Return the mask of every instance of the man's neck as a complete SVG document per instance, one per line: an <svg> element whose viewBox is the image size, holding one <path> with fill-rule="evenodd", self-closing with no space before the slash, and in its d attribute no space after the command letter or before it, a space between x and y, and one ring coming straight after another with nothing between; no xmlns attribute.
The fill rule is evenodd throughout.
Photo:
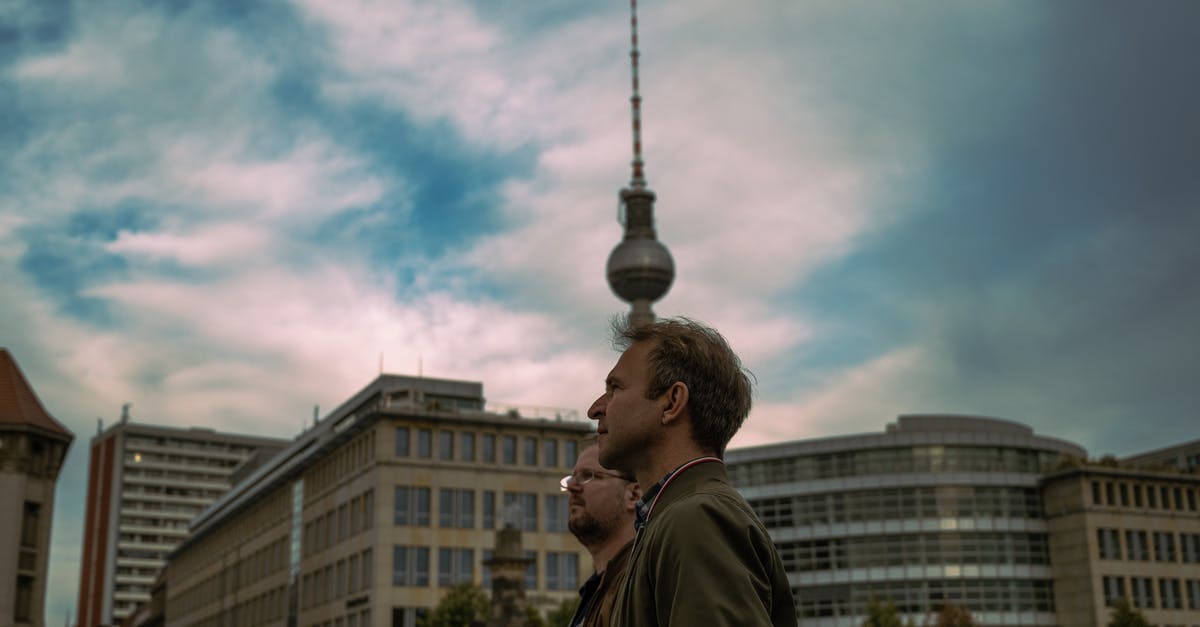
<svg viewBox="0 0 1200 627"><path fill-rule="evenodd" d="M633 524L631 520L628 524L622 526L622 531L610 535L609 539L597 547L587 547L593 558L594 568L597 573L603 573L610 562L626 544L633 540Z"/></svg>
<svg viewBox="0 0 1200 627"><path fill-rule="evenodd" d="M644 455L647 464L633 473L643 493L647 492L665 476L682 465L694 459L711 455L689 442L685 445L668 447L654 453Z"/></svg>

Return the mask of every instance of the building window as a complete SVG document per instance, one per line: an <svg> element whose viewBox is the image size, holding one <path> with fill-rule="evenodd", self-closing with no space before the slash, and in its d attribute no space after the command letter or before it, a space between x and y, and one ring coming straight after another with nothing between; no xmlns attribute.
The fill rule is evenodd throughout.
<svg viewBox="0 0 1200 627"><path fill-rule="evenodd" d="M1103 576L1103 580L1104 599L1106 606L1112 606L1117 600L1126 597L1125 593L1124 578L1117 576Z"/></svg>
<svg viewBox="0 0 1200 627"><path fill-rule="evenodd" d="M563 448L563 465L566 467L573 468L577 460L578 448L578 443L574 440L565 440Z"/></svg>
<svg viewBox="0 0 1200 627"><path fill-rule="evenodd" d="M524 465L533 466L537 465L537 439L534 437L526 437L524 440L524 451L523 455L524 459Z"/></svg>
<svg viewBox="0 0 1200 627"><path fill-rule="evenodd" d="M400 427L396 429L395 454L398 457L408 457L410 454L410 430L406 427Z"/></svg>
<svg viewBox="0 0 1200 627"><path fill-rule="evenodd" d="M19 575L16 579L16 595L15 602L13 606L13 618L17 623L26 622L31 622L32 615L33 593L33 578L25 575ZM41 618L38 619L40 624Z"/></svg>
<svg viewBox="0 0 1200 627"><path fill-rule="evenodd" d="M1128 485L1125 483L1120 483L1119 486L1119 490L1121 505L1124 507L1128 507L1130 503L1129 498Z"/></svg>
<svg viewBox="0 0 1200 627"><path fill-rule="evenodd" d="M1147 540L1147 536L1145 531L1126 531L1126 548L1129 560L1138 561L1147 561L1150 559Z"/></svg>
<svg viewBox="0 0 1200 627"><path fill-rule="evenodd" d="M496 459L496 437L494 434L486 433L481 436L482 461L485 463L495 463Z"/></svg>
<svg viewBox="0 0 1200 627"><path fill-rule="evenodd" d="M1154 543L1155 561L1164 562L1175 562L1175 552L1174 535L1170 532L1154 532Z"/></svg>
<svg viewBox="0 0 1200 627"><path fill-rule="evenodd" d="M1102 505L1101 493L1101 489L1099 481L1092 480L1091 484L1092 492L1092 501L1093 505Z"/></svg>
<svg viewBox="0 0 1200 627"><path fill-rule="evenodd" d="M1099 553L1100 559L1110 559L1117 560L1121 559L1121 555L1119 537L1119 531L1115 529L1109 529L1101 528L1096 531L1098 531Z"/></svg>
<svg viewBox="0 0 1200 627"><path fill-rule="evenodd" d="M1157 508L1156 495L1157 494L1154 486L1146 486L1147 507L1152 509Z"/></svg>
<svg viewBox="0 0 1200 627"><path fill-rule="evenodd" d="M1170 488L1166 486L1160 486L1160 495L1161 505L1162 509L1167 510L1172 509L1170 497L1171 493Z"/></svg>
<svg viewBox="0 0 1200 627"><path fill-rule="evenodd" d="M1200 579L1193 579L1186 582L1188 593L1188 609L1193 610L1200 610Z"/></svg>
<svg viewBox="0 0 1200 627"><path fill-rule="evenodd" d="M420 487L397 486L395 492L394 524L406 526L428 526L430 522L430 487Z"/></svg>
<svg viewBox="0 0 1200 627"><path fill-rule="evenodd" d="M482 495L483 500L482 509L482 521L484 529L495 529L496 499L496 493L493 491L484 491Z"/></svg>
<svg viewBox="0 0 1200 627"><path fill-rule="evenodd" d="M578 573L579 561L578 554L565 552L546 552L546 569L545 582L547 590L578 590Z"/></svg>
<svg viewBox="0 0 1200 627"><path fill-rule="evenodd" d="M429 585L429 548L396 545L393 552L393 585L400 586L409 586L420 587Z"/></svg>
<svg viewBox="0 0 1200 627"><path fill-rule="evenodd" d="M475 462L475 433L463 432L460 437L460 457L462 461Z"/></svg>
<svg viewBox="0 0 1200 627"><path fill-rule="evenodd" d="M439 431L439 459L448 461L453 460L454 454L454 433L450 431Z"/></svg>
<svg viewBox="0 0 1200 627"><path fill-rule="evenodd" d="M38 545L38 532L40 513L40 504L34 502L24 501L24 514L22 524L21 541L21 545L25 547L32 547L36 548Z"/></svg>
<svg viewBox="0 0 1200 627"><path fill-rule="evenodd" d="M502 458L504 464L512 465L516 464L516 436L504 436L502 442L503 449Z"/></svg>
<svg viewBox="0 0 1200 627"><path fill-rule="evenodd" d="M1143 508L1143 486L1140 484L1135 484L1132 486L1134 501L1134 506L1138 508Z"/></svg>
<svg viewBox="0 0 1200 627"><path fill-rule="evenodd" d="M469 489L448 489L444 488L439 490L439 526L445 528L464 528L468 529L474 527L474 491Z"/></svg>
<svg viewBox="0 0 1200 627"><path fill-rule="evenodd" d="M537 590L537 551L525 550L524 555L530 562L526 570L525 577L525 587L527 591Z"/></svg>
<svg viewBox="0 0 1200 627"><path fill-rule="evenodd" d="M1155 608L1152 585L1152 580L1147 577L1131 577L1130 580L1132 592L1132 602L1136 608Z"/></svg>
<svg viewBox="0 0 1200 627"><path fill-rule="evenodd" d="M487 564L492 558L494 553L493 549L482 549L482 556L481 586L485 591L490 593L492 586L492 574L491 569Z"/></svg>
<svg viewBox="0 0 1200 627"><path fill-rule="evenodd" d="M422 429L417 431L417 454L419 458L428 459L431 457L431 443L432 434L430 430Z"/></svg>
<svg viewBox="0 0 1200 627"><path fill-rule="evenodd" d="M1184 533L1180 534L1181 546L1181 561L1185 563L1200 563L1200 534L1190 534Z"/></svg>
<svg viewBox="0 0 1200 627"><path fill-rule="evenodd" d="M365 549L362 554L362 589L369 589L373 584L373 555L371 549Z"/></svg>
<svg viewBox="0 0 1200 627"><path fill-rule="evenodd" d="M547 467L556 467L558 464L558 441L554 439L548 438L543 441L543 458L542 463Z"/></svg>
<svg viewBox="0 0 1200 627"><path fill-rule="evenodd" d="M1114 484L1111 482L1105 482L1106 500L1106 504L1110 506L1116 505L1115 493Z"/></svg>
<svg viewBox="0 0 1200 627"><path fill-rule="evenodd" d="M438 552L439 556L439 567L438 580L439 586L447 587L461 583L471 583L473 579L474 553L473 549L467 548L440 548Z"/></svg>
<svg viewBox="0 0 1200 627"><path fill-rule="evenodd" d="M504 493L505 515L505 524L513 524L523 531L537 531L537 495L533 493ZM510 519L510 513L515 507L517 511L514 519Z"/></svg>
<svg viewBox="0 0 1200 627"><path fill-rule="evenodd" d="M547 494L544 498L545 500L545 531L555 533L562 533L567 531L568 507L568 495L564 494L552 495Z"/></svg>
<svg viewBox="0 0 1200 627"><path fill-rule="evenodd" d="M1180 593L1179 579L1159 579L1159 591L1160 605L1162 609L1182 609L1182 599Z"/></svg>

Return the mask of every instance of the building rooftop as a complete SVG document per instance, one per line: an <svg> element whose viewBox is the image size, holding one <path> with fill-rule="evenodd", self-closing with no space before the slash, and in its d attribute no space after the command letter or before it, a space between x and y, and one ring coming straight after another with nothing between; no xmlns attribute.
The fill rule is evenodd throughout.
<svg viewBox="0 0 1200 627"><path fill-rule="evenodd" d="M50 415L40 401L8 349L0 346L0 426L16 425L31 426L54 435L64 437L69 440L74 438L72 432Z"/></svg>

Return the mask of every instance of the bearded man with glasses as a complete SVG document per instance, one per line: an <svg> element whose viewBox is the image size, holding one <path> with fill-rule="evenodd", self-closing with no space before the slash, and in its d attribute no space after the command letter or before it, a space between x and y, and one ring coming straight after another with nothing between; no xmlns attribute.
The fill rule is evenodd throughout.
<svg viewBox="0 0 1200 627"><path fill-rule="evenodd" d="M593 443L581 452L571 475L563 478L560 483L561 489L570 493L568 528L592 556L595 572L580 589L580 601L569 627L607 627L616 591L624 577L625 567L635 533L634 525L636 506L642 494L635 480L600 466L598 448Z"/></svg>

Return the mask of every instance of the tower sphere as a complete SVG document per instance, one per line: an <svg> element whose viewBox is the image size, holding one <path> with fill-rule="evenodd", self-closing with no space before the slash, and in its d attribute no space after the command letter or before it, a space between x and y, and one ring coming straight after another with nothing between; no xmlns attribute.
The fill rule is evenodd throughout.
<svg viewBox="0 0 1200 627"><path fill-rule="evenodd" d="M656 239L642 238L624 240L613 249L607 261L607 279L615 295L628 302L643 300L656 301L668 292L674 277L674 263L668 249Z"/></svg>

